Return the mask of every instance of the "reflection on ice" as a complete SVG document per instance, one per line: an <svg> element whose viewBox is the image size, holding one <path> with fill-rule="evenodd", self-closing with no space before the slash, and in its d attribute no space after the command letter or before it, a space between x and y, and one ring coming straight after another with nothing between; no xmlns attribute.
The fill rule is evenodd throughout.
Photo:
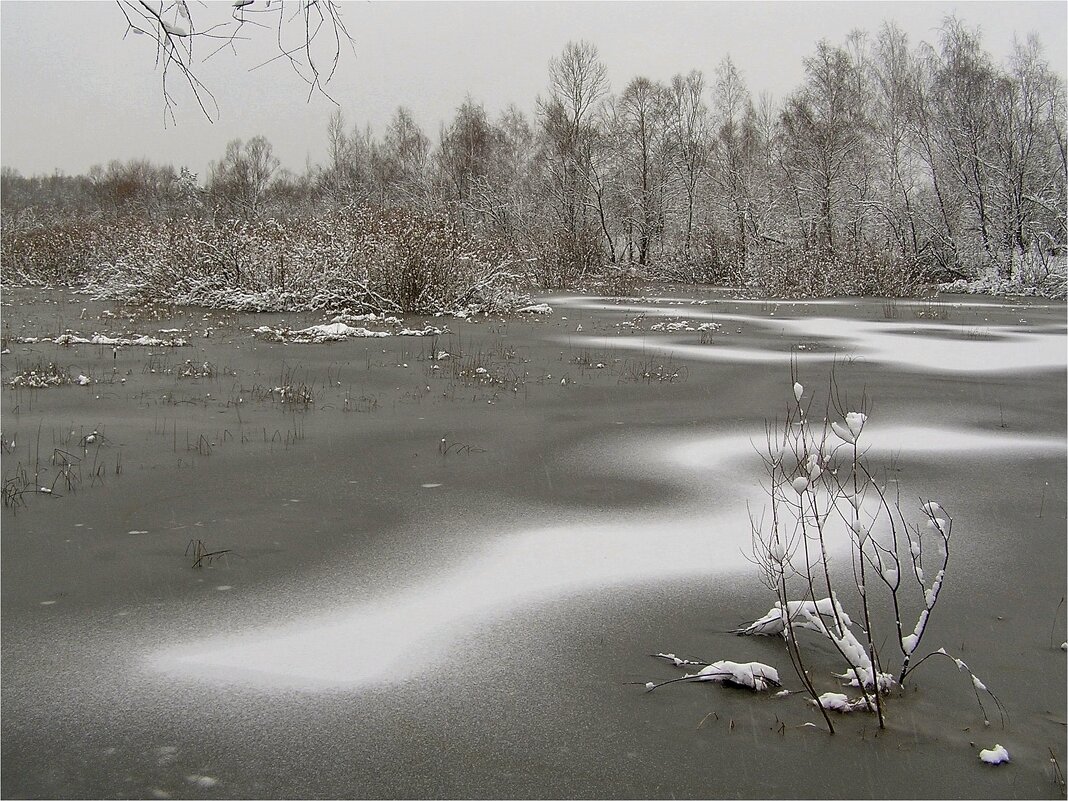
<svg viewBox="0 0 1068 801"><path fill-rule="evenodd" d="M1020 454L1066 452L1068 447L1063 437L1018 434L1000 429L995 431L974 429L910 425L880 425L876 422L866 426L861 440L862 450L867 456L878 459L899 455L919 457L930 455L947 456L983 453L991 459L1016 457ZM722 463L724 453L733 454L744 451L755 456L757 448L764 450L763 433L751 436L733 435L706 440L679 441L667 450L668 458L678 464L694 470L709 470ZM844 447L833 435L829 437L834 447Z"/></svg>
<svg viewBox="0 0 1068 801"><path fill-rule="evenodd" d="M686 297L593 297L586 295L561 295L552 298L552 305L565 308L592 309L623 309L636 304L654 304L658 307L675 307L664 310L670 314L680 314L679 307L723 305L744 306L759 306L773 309L795 307L839 307L850 306L856 308L866 305L904 307L959 309L1014 309L1024 313L1033 309L1047 310L1053 308L1060 308L1063 304L1036 302L1002 302L987 298L980 300L936 300L901 298L891 299L851 297L829 298L768 299L738 298L726 296L697 299Z"/></svg>
<svg viewBox="0 0 1068 801"><path fill-rule="evenodd" d="M430 675L467 632L520 606L620 584L643 584L679 578L752 569L744 554L751 543L746 500L758 511L765 501L755 479L760 463L753 446L764 441L763 432L717 434L703 439L662 437L597 449L600 470L610 475L638 471L693 488L696 481L714 489L720 501L700 503L654 515L607 515L577 524L564 517L558 524L532 528L492 540L486 551L422 584L399 588L370 602L272 630L233 635L169 649L152 658L158 669L227 680L311 688L331 685L364 686ZM922 455L984 452L994 459L1024 452L1065 450L1063 438L1014 435L1008 432L908 426L880 426L874 422L864 429L864 439L873 454ZM631 456L639 451L646 455L638 466Z"/></svg>
<svg viewBox="0 0 1068 801"><path fill-rule="evenodd" d="M893 455L899 452L917 456L927 454L944 455L985 453L990 459L1029 453L1054 452L1065 453L1067 445L1063 437L1016 434L1001 430L992 432L975 429L950 429L922 426L901 426L874 427L865 430L863 440L866 452L873 456Z"/></svg>
<svg viewBox="0 0 1068 801"><path fill-rule="evenodd" d="M256 673L269 680L302 684L367 684L401 680L421 674L462 629L499 616L521 604L567 596L591 588L708 573L716 569L736 569L746 564L740 549L749 539L743 508L730 513L693 509L683 517L635 519L591 525L565 525L527 530L497 542L486 553L428 583L399 590L375 602L350 609L328 619L311 621L235 643L232 637L168 651L156 660L163 669L189 670L233 678L255 678Z"/></svg>
<svg viewBox="0 0 1068 801"><path fill-rule="evenodd" d="M792 357L802 363L826 363L845 357L856 358L875 363L894 365L912 371L959 374L1053 370L1063 370L1067 365L1064 330L988 327L967 337L968 329L953 325L928 323L879 322L822 317L792 319L717 313L689 309L680 315L690 319L740 323L778 335L783 341L781 349L733 347L729 336L721 336L714 345L685 344L689 339L659 336L570 336L565 339L574 348L615 349L637 351L712 362L757 363L788 363ZM641 311L651 315L679 315L678 308L628 307L630 311ZM828 346L825 350L796 350L791 346L821 340Z"/></svg>

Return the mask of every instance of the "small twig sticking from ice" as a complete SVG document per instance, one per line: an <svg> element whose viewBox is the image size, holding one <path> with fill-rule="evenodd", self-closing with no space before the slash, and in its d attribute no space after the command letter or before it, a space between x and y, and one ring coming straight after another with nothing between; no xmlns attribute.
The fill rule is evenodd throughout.
<svg viewBox="0 0 1068 801"><path fill-rule="evenodd" d="M1050 632L1050 646L1053 647L1054 643L1054 632L1056 629L1059 613L1065 602L1065 596L1062 596L1055 610L1053 621ZM1061 649L1065 649L1063 645Z"/></svg>
<svg viewBox="0 0 1068 801"><path fill-rule="evenodd" d="M680 658L673 654L657 653L652 655L657 658L660 658L671 661L677 666L687 665L702 666L710 664L708 661L697 661Z"/></svg>

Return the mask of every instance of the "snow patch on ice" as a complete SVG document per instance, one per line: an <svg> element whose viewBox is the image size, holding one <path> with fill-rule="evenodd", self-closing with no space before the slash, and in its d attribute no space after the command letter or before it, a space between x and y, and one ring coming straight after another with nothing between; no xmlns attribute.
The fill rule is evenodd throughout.
<svg viewBox="0 0 1068 801"><path fill-rule="evenodd" d="M850 713L856 711L867 711L869 707L868 702L863 698L855 699L851 699L846 695L842 693L830 692L826 692L821 695L818 698L818 704L825 709L842 713ZM814 699L813 704L817 703Z"/></svg>
<svg viewBox="0 0 1068 801"><path fill-rule="evenodd" d="M997 744L991 749L984 749L979 752L979 758L985 763L995 765L1009 762L1010 758L1006 749L1001 744Z"/></svg>
<svg viewBox="0 0 1068 801"><path fill-rule="evenodd" d="M333 322L326 324L315 325L304 329L274 328L267 326L261 326L253 329L253 334L267 341L300 344L308 344L340 341L352 338L381 338L393 336L435 336L447 333L447 329L443 329L428 325L421 329L402 328L394 332L370 330L364 327L352 326L343 322Z"/></svg>
<svg viewBox="0 0 1068 801"><path fill-rule="evenodd" d="M749 536L725 537L695 560L693 545L710 527L743 533L747 519L743 503L737 509L712 511L705 507L678 510L678 517L650 514L623 520L607 518L523 531L489 543L477 556L426 581L382 593L366 603L338 609L332 614L242 635L233 633L165 649L151 659L159 669L216 678L300 687L390 684L423 674L433 662L440 661L464 629L505 615L518 606L600 587L708 575L718 570L746 570L749 566L741 547Z"/></svg>
<svg viewBox="0 0 1068 801"><path fill-rule="evenodd" d="M58 345L73 345L82 344L143 347L183 347L189 344L185 339L178 337L163 339L146 335L112 336L95 333L90 337L85 337L73 332L67 332L53 337L38 337L28 336L15 338L15 341L24 344L32 344L48 342Z"/></svg>
<svg viewBox="0 0 1068 801"><path fill-rule="evenodd" d="M775 333L788 342L824 341L825 347L818 350L771 350L747 347L710 348L665 337L597 337L571 338L570 343L576 347L628 349L701 361L744 363L788 364L792 359L799 363L830 363L844 354L873 363L887 364L922 373L975 374L1045 370L1063 370L1068 364L1063 331L1029 329L1005 326L990 326L996 338L961 337L961 325L862 320L825 317L790 319L698 310L687 311L688 317L749 325L757 329ZM619 311L650 316L676 316L671 309L648 305L620 305L580 299L567 299L574 308Z"/></svg>

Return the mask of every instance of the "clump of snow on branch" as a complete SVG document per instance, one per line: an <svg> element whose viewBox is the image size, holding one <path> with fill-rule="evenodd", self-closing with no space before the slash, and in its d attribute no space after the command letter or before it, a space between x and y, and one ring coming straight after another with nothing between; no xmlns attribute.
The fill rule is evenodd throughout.
<svg viewBox="0 0 1068 801"><path fill-rule="evenodd" d="M765 664L757 662L739 663L728 660L720 660L707 665L694 676L695 680L725 683L758 691L763 691L772 686L781 686L778 671L774 668Z"/></svg>
<svg viewBox="0 0 1068 801"><path fill-rule="evenodd" d="M826 692L811 701L825 709L841 713L848 713L856 711L872 711L869 701L865 698L851 699L843 693Z"/></svg>
<svg viewBox="0 0 1068 801"><path fill-rule="evenodd" d="M773 607L762 617L751 623L733 630L730 632L742 636L759 635L763 636L784 635L786 631L786 620L781 602L776 601ZM801 626L806 618L835 615L833 600L829 597L818 600L790 601L785 605L791 621ZM840 607L838 611L846 625L853 625L849 617Z"/></svg>
<svg viewBox="0 0 1068 801"><path fill-rule="evenodd" d="M740 663L728 660L722 660L706 663L696 660L682 659L672 654L657 653L655 656L672 662L676 667L704 665L697 673L687 673L680 677L659 683L648 682L644 685L648 691L667 684L683 681L713 682L745 688L758 692L764 691L772 687L780 687L781 683L778 671L774 667L758 662Z"/></svg>

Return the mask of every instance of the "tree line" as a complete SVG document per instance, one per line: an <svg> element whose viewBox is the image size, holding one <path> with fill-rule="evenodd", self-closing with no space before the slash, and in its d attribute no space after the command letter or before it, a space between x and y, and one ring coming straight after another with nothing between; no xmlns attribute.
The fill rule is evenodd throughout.
<svg viewBox="0 0 1068 801"><path fill-rule="evenodd" d="M729 55L708 76L697 70L660 82L638 76L614 93L595 45L572 41L548 65L548 84L531 117L512 105L491 120L483 105L468 97L432 141L406 108L398 108L380 136L368 126L348 125L340 109L328 121L326 161L297 174L282 169L267 138L232 141L201 184L191 172L137 161L95 167L85 176L24 178L6 168L0 178L5 226L51 214L197 216L220 220L286 219L344 208L384 209L446 219L465 234L509 244L544 286L569 286L607 272L752 287L769 293L908 292L920 282L990 274L1007 280L1040 279L1064 259L1066 243L1065 191L1068 174L1064 80L1051 69L1035 36L1017 42L1010 56L999 65L984 48L978 32L952 16L944 21L935 44L913 43L891 22L872 35L856 30L838 45L822 40L805 60L802 83L781 102L753 94Z"/></svg>

